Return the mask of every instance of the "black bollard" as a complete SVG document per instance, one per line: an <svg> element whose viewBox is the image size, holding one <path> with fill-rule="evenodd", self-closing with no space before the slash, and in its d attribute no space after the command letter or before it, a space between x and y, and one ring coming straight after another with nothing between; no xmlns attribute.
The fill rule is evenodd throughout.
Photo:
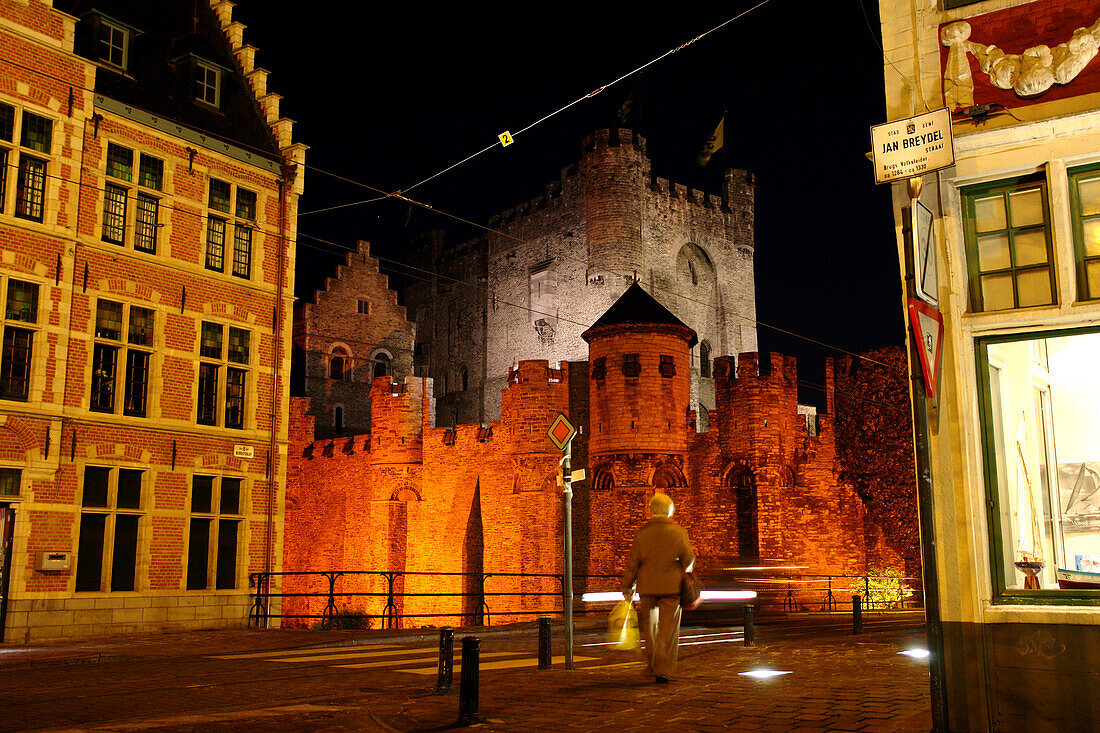
<svg viewBox="0 0 1100 733"><path fill-rule="evenodd" d="M752 604L747 604L744 608L744 646L753 646L755 642L754 607Z"/></svg>
<svg viewBox="0 0 1100 733"><path fill-rule="evenodd" d="M460 682L459 714L458 725L470 725L478 720L479 704L479 671L480 639L476 637L464 637L462 641L462 664Z"/></svg>
<svg viewBox="0 0 1100 733"><path fill-rule="evenodd" d="M860 595L852 595L853 630L853 634L862 634L862 599Z"/></svg>
<svg viewBox="0 0 1100 733"><path fill-rule="evenodd" d="M438 672L436 690L440 692L448 690L452 687L453 669L453 654L454 630L450 627L443 627L440 629L439 642Z"/></svg>
<svg viewBox="0 0 1100 733"><path fill-rule="evenodd" d="M538 664L538 670L551 669L551 617L547 616L539 616Z"/></svg>

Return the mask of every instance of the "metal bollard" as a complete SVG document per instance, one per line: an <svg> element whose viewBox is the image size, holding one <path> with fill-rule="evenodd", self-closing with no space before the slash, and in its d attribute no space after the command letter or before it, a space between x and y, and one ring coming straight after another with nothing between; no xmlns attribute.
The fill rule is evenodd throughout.
<svg viewBox="0 0 1100 733"><path fill-rule="evenodd" d="M862 634L862 599L860 595L852 595L853 630L853 634Z"/></svg>
<svg viewBox="0 0 1100 733"><path fill-rule="evenodd" d="M462 663L460 681L459 716L458 725L469 725L478 721L479 705L479 671L480 639L476 637L464 637L462 641Z"/></svg>
<svg viewBox="0 0 1100 733"><path fill-rule="evenodd" d="M539 616L539 626L538 657L538 670L551 669L551 617L547 616Z"/></svg>
<svg viewBox="0 0 1100 733"><path fill-rule="evenodd" d="M753 604L749 604L744 607L744 646L753 646L755 642L754 609Z"/></svg>
<svg viewBox="0 0 1100 733"><path fill-rule="evenodd" d="M440 692L448 690L452 687L453 669L454 631L450 626L440 628L438 668L436 691Z"/></svg>

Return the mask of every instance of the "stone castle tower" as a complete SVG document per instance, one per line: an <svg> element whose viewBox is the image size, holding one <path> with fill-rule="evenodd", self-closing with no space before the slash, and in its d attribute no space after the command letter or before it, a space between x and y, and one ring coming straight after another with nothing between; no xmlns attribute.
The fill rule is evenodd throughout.
<svg viewBox="0 0 1100 733"><path fill-rule="evenodd" d="M753 223L754 185L752 174L738 170L726 170L721 195L709 194L653 176L644 138L629 129L599 130L585 140L580 162L563 168L560 179L546 187L546 194L490 219L490 234L461 244L447 243L439 233L424 239L412 264L440 274L427 281L415 280L406 286L405 302L418 329L415 358L418 374L434 377L440 424L490 421L500 415L500 395L512 367L522 359L541 358L553 364L588 358L582 332L612 305L628 284L638 280L666 308L699 335L683 373L690 378L692 405L714 408L713 357L756 350Z"/></svg>

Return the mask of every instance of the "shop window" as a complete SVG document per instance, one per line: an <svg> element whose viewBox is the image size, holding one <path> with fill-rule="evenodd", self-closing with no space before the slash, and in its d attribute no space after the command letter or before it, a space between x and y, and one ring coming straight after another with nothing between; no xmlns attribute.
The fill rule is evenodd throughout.
<svg viewBox="0 0 1100 733"><path fill-rule="evenodd" d="M1079 300L1091 300L1100 299L1100 165L1070 170L1069 177L1074 226L1075 250Z"/></svg>
<svg viewBox="0 0 1100 733"><path fill-rule="evenodd" d="M200 358L197 397L197 423L205 425L221 425L227 428L242 429L244 425L245 404L250 354L250 332L236 327L209 322L202 322L199 349Z"/></svg>
<svg viewBox="0 0 1100 733"><path fill-rule="evenodd" d="M99 412L117 412L120 406L116 396L122 393L121 408L125 415L146 417L150 366L154 336L155 315L151 309L100 299L97 303L92 364L90 409Z"/></svg>
<svg viewBox="0 0 1100 733"><path fill-rule="evenodd" d="M991 337L978 342L979 383L983 400L983 443L995 596L998 601L1025 602L1051 595L1061 598L1100 589L1100 382L1095 377L1095 365L1100 362L1100 331L1077 331Z"/></svg>
<svg viewBox="0 0 1100 733"><path fill-rule="evenodd" d="M75 591L135 591L139 533L143 506L142 494L143 470L89 466L84 470L75 585Z"/></svg>
<svg viewBox="0 0 1100 733"><path fill-rule="evenodd" d="M187 590L216 589L235 589L238 585L238 551L242 521L242 478L195 475L192 480L191 513L189 524L186 585Z"/></svg>
<svg viewBox="0 0 1100 733"><path fill-rule="evenodd" d="M1040 178L967 188L962 191L966 233L967 259L970 287L971 311L980 312L1054 304L1056 287L1050 234L1046 185Z"/></svg>
<svg viewBox="0 0 1100 733"><path fill-rule="evenodd" d="M257 215L257 193L215 178L210 178L208 197L207 242L205 268L219 272L225 272L227 233L233 232L230 273L234 276L248 280L251 276L252 248Z"/></svg>
<svg viewBox="0 0 1100 733"><path fill-rule="evenodd" d="M9 278L6 283L6 298L4 312L4 328L2 354L0 358L0 399L27 400L29 393L33 347L36 331L39 291L38 284Z"/></svg>

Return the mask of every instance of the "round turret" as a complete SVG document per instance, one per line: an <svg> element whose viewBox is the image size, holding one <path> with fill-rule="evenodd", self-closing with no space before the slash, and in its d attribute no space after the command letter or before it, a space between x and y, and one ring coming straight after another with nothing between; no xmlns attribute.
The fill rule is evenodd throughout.
<svg viewBox="0 0 1100 733"><path fill-rule="evenodd" d="M585 188L585 234L588 247L588 261L593 269L615 272L632 272L644 259L641 207L649 177L649 162L645 155L645 139L628 129L607 130L602 128L586 138L581 167Z"/></svg>
<svg viewBox="0 0 1100 733"><path fill-rule="evenodd" d="M690 403L690 350L697 342L696 334L635 283L619 299L582 337L589 343L590 456L632 453L682 454L687 451L688 433L687 413Z"/></svg>

